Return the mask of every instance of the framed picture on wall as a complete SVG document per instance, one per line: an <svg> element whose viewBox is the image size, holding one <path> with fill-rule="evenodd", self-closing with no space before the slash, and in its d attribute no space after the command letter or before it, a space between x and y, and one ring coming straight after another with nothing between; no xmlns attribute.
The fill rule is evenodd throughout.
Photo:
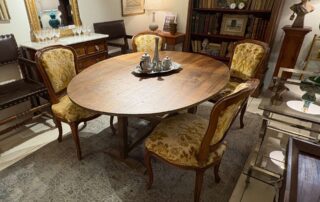
<svg viewBox="0 0 320 202"><path fill-rule="evenodd" d="M174 14L169 14L165 16L164 22L163 31L168 32L170 32L170 23L172 23L176 22L176 15Z"/></svg>
<svg viewBox="0 0 320 202"><path fill-rule="evenodd" d="M242 36L246 35L245 34L248 18L248 16L246 15L233 15L225 14L223 16L220 33L222 35Z"/></svg>
<svg viewBox="0 0 320 202"><path fill-rule="evenodd" d="M5 22L9 22L10 18L10 17L6 3L6 1L4 0L0 0L0 21L1 23Z"/></svg>
<svg viewBox="0 0 320 202"><path fill-rule="evenodd" d="M122 16L128 16L141 14L145 13L144 6L144 4L145 0L121 0Z"/></svg>

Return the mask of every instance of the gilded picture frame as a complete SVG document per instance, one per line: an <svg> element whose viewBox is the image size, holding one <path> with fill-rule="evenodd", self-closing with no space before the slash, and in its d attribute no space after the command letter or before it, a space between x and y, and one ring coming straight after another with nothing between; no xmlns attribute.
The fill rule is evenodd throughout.
<svg viewBox="0 0 320 202"><path fill-rule="evenodd" d="M245 34L247 24L248 20L248 15L236 15L224 14L223 17L222 21L221 26L220 34L223 35L239 36L243 37Z"/></svg>
<svg viewBox="0 0 320 202"><path fill-rule="evenodd" d="M0 0L0 23L6 23L10 22L11 17L10 16L6 2L6 0Z"/></svg>
<svg viewBox="0 0 320 202"><path fill-rule="evenodd" d="M144 14L145 12L144 6L145 0L121 0L121 6L122 16L130 16L135 15Z"/></svg>
<svg viewBox="0 0 320 202"><path fill-rule="evenodd" d="M41 28L40 20L39 20L37 8L35 0L25 0L25 4L28 15L28 16L30 27L31 41L36 41L36 37L34 36L34 32L42 29ZM82 24L81 18L80 17L79 8L77 0L70 0L72 13L74 25L77 26L81 26ZM73 34L72 30L67 28L60 28L61 37L70 36L74 35Z"/></svg>

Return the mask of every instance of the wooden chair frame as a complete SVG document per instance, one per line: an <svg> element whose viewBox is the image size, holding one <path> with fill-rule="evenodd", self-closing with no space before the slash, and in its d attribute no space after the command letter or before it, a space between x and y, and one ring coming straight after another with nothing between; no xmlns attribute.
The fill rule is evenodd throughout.
<svg viewBox="0 0 320 202"><path fill-rule="evenodd" d="M117 20L113 21L103 22L98 23L94 23L94 29L96 33L106 34L110 35L109 36L107 40L107 45L110 46L117 47L121 48L121 54L125 54L130 52L129 48L128 39L132 39L133 35L128 35L127 36L125 27L124 20ZM118 39L123 39L125 43L121 43L113 41L111 40L115 40ZM114 54L115 56L119 54Z"/></svg>
<svg viewBox="0 0 320 202"><path fill-rule="evenodd" d="M247 102L247 100L252 92L259 84L259 80L253 80L249 82L249 87L242 90L234 94L225 97L218 101L214 106L211 112L210 117L209 124L206 133L203 138L197 158L200 164L204 165L207 161L210 153L214 151L223 143L224 139L230 128L235 119L238 115L241 110L241 106L233 118L229 127L224 134L220 141L214 145L210 145L212 139L216 131L220 113L224 110L229 106L238 102L243 99L243 103ZM161 157L155 153L150 151L145 147L145 164L149 178L147 189L151 188L153 181L153 173L151 161L151 157L155 157L159 159L164 162L177 167L188 170L193 170L196 172L196 176L194 194L194 201L199 201L202 187L203 181L204 172L209 168L213 166L214 170L215 180L217 184L220 180L219 172L218 173L222 157L218 158L212 163L201 168L197 167L187 166L183 166L174 164Z"/></svg>
<svg viewBox="0 0 320 202"><path fill-rule="evenodd" d="M132 46L133 52L137 52L137 47L135 43L135 38L140 36L143 35L154 35L160 37L162 40L161 49L160 49L161 51L165 50L166 39L159 34L160 33L150 31L147 31L139 33L134 36L133 35L132 42Z"/></svg>
<svg viewBox="0 0 320 202"><path fill-rule="evenodd" d="M0 126L11 123L10 122L24 118L24 119L13 125L5 128L0 131L0 135L4 134L44 115L51 116L45 111L49 106L49 102L40 103L40 97L46 98L47 94L47 91L44 85L32 79L30 73L35 66L36 66L34 62L30 60L21 57L21 53L16 42L15 38L13 34L8 34L4 35L0 35L0 40L11 40L12 49L16 49L14 53L11 58L4 59L0 64L0 70L2 65L13 64L17 64L22 74L22 79L6 84L0 85L0 92L1 96L0 111L11 107L23 102L30 101L31 108L15 114L0 120ZM11 51L8 52L8 47L3 47L3 51L7 53L11 53ZM32 114L32 116L28 118L25 118L25 116Z"/></svg>
<svg viewBox="0 0 320 202"><path fill-rule="evenodd" d="M59 98L64 95L66 95L66 89L65 89L58 93L55 92L53 88L49 78L42 64L41 60L42 56L45 52L60 48L68 50L72 52L74 57L75 66L76 74L78 74L79 73L77 61L76 54L75 50L71 47L59 45L54 45L56 46L51 46L43 49L37 52L35 56L35 60L39 71L46 86L48 90L49 95L51 104L55 104L59 103ZM80 119L74 122L69 122L66 120L56 116L53 112L54 121L59 131L58 141L61 142L62 140L62 127L61 122L65 122L66 123L70 126L73 139L75 143L77 151L77 156L80 161L82 157L81 151L78 131L78 127L79 123L84 122L86 123L88 121L96 118L101 115L95 115L85 119ZM110 122L111 127L113 127L113 117L111 117Z"/></svg>

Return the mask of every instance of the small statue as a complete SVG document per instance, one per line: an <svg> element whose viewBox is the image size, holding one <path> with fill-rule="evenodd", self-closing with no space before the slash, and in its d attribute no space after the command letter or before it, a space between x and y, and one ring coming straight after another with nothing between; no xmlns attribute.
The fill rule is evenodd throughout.
<svg viewBox="0 0 320 202"><path fill-rule="evenodd" d="M304 26L304 21L305 15L309 13L314 11L314 7L309 1L311 0L302 0L301 3L295 4L290 7L290 8L294 13L290 16L290 20L294 20L294 17L295 19L295 20L292 26L292 27L303 28ZM297 15L296 18L295 18L295 14Z"/></svg>
<svg viewBox="0 0 320 202"><path fill-rule="evenodd" d="M206 54L208 50L207 51L209 42L210 41L206 38L205 38L202 43L202 50L199 52Z"/></svg>

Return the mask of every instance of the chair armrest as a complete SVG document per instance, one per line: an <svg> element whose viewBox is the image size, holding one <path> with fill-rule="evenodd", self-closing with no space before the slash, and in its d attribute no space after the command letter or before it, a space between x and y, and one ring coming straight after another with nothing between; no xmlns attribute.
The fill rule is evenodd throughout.
<svg viewBox="0 0 320 202"><path fill-rule="evenodd" d="M125 37L129 39L132 39L133 37L133 35L126 35Z"/></svg>
<svg viewBox="0 0 320 202"><path fill-rule="evenodd" d="M18 60L19 63L22 63L32 65L36 65L36 62L22 57L19 57Z"/></svg>

